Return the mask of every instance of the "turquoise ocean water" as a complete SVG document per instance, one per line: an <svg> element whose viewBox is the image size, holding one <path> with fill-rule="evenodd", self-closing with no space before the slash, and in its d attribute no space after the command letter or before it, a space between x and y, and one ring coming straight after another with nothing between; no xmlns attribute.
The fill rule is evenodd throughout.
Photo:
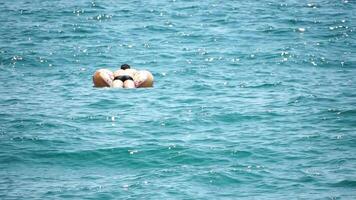
<svg viewBox="0 0 356 200"><path fill-rule="evenodd" d="M130 0L123 1L17 0L2 0L0 7L0 199L356 199L356 70L355 1L329 0L299 1L295 0L273 1L218 1L154 0L150 1ZM121 90L93 88L91 77L95 70L101 68L117 69L124 62L137 68L151 70L155 77L155 87L150 89Z"/></svg>

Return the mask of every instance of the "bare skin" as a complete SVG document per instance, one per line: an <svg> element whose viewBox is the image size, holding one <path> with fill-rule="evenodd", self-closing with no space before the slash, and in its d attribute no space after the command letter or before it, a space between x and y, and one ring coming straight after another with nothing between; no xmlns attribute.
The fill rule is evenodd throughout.
<svg viewBox="0 0 356 200"><path fill-rule="evenodd" d="M93 77L94 86L97 87L104 87L125 88L131 88L152 87L153 85L153 78L152 74L148 71L144 70L140 71L138 71L134 69L128 69L124 70L120 69L116 71L113 73L112 71L105 69L101 69L96 71ZM118 79L114 80L115 77L120 76L124 76L122 75L126 75L131 76L133 80L127 80L124 82Z"/></svg>
<svg viewBox="0 0 356 200"><path fill-rule="evenodd" d="M135 83L135 82L131 80L127 80L124 82L123 82L120 80L116 80L114 81L114 88L117 84L119 87L122 86L125 88L136 88ZM131 76L129 77L133 77L133 76L136 71L137 70L129 69L124 70L120 69L114 72L114 74L115 77L126 75ZM115 83L115 82L119 82L117 83Z"/></svg>
<svg viewBox="0 0 356 200"><path fill-rule="evenodd" d="M120 69L114 72L114 76L127 75L131 76L134 80L134 83L135 87L139 88L144 87L153 87L153 83L154 79L152 74L148 71L147 70L143 70L139 71L134 69L128 69L124 70Z"/></svg>
<svg viewBox="0 0 356 200"><path fill-rule="evenodd" d="M134 81L130 80L126 80L124 83L124 88L136 88L135 83L134 85Z"/></svg>
<svg viewBox="0 0 356 200"><path fill-rule="evenodd" d="M120 80L114 80L113 83L112 87L117 88L123 88L124 87L124 83Z"/></svg>

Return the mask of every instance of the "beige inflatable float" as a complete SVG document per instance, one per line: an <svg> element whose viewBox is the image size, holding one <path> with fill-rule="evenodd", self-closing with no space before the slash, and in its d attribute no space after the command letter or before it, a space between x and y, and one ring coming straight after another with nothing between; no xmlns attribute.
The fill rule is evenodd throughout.
<svg viewBox="0 0 356 200"><path fill-rule="evenodd" d="M95 87L103 87L126 88L138 88L153 87L154 78L150 71L144 70L139 70L131 69L129 65L125 64L120 67L122 68L118 70L114 72L113 72L107 69L100 69L95 72L93 76L93 82Z"/></svg>

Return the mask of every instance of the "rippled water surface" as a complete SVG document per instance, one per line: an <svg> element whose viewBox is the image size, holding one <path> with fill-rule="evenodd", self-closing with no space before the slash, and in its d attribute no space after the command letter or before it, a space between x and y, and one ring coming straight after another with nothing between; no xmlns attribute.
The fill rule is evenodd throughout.
<svg viewBox="0 0 356 200"><path fill-rule="evenodd" d="M15 0L2 0L0 7L0 199L356 199L356 70L355 1L327 0L303 1L292 0L278 1L213 1L161 0L147 1L129 0L125 1ZM155 87L150 89L121 90L92 88L91 77L95 70L101 68L117 69L124 62L137 68L151 70L155 77Z"/></svg>

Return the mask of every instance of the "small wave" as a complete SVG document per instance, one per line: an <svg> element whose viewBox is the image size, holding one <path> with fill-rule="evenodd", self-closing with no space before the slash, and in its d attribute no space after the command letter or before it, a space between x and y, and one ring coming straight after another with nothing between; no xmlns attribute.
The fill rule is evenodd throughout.
<svg viewBox="0 0 356 200"><path fill-rule="evenodd" d="M187 88L193 90L198 91L209 91L213 90L213 86L208 84L195 84L190 86Z"/></svg>
<svg viewBox="0 0 356 200"><path fill-rule="evenodd" d="M290 28L277 28L270 26L270 27L263 29L262 28L262 32L266 33L281 34L289 33L293 32L294 29Z"/></svg>
<svg viewBox="0 0 356 200"><path fill-rule="evenodd" d="M99 21L109 20L112 19L113 16L108 14L101 14L94 16L89 18L89 19Z"/></svg>
<svg viewBox="0 0 356 200"><path fill-rule="evenodd" d="M308 176L304 176L296 180L299 182L306 183L308 183L313 182L317 180L318 179L310 175L306 175Z"/></svg>
<svg viewBox="0 0 356 200"><path fill-rule="evenodd" d="M238 113L225 113L227 114L222 114L214 115L212 116L214 120L230 123L246 121L254 120L254 121L262 119L261 116L257 115L249 115Z"/></svg>
<svg viewBox="0 0 356 200"><path fill-rule="evenodd" d="M232 150L234 151L231 151L231 154L238 157L239 158L241 158L250 157L253 153L249 151L236 150Z"/></svg>
<svg viewBox="0 0 356 200"><path fill-rule="evenodd" d="M110 108L117 103L117 101L112 99L101 99L97 101L89 104L88 106L92 108Z"/></svg>
<svg viewBox="0 0 356 200"><path fill-rule="evenodd" d="M341 111L340 114L344 116L356 116L356 110L354 109L349 110Z"/></svg>
<svg viewBox="0 0 356 200"><path fill-rule="evenodd" d="M330 108L326 110L324 110L319 112L318 114L325 115L332 113L340 116L345 116L345 117L349 116L351 117L356 115L356 110L354 109L346 110L340 109Z"/></svg>
<svg viewBox="0 0 356 200"><path fill-rule="evenodd" d="M276 83L265 83L257 85L248 86L248 85L244 87L247 88L268 88L272 87L281 86L282 84L282 82L278 82Z"/></svg>
<svg viewBox="0 0 356 200"><path fill-rule="evenodd" d="M343 187L352 188L356 188L356 181L354 180L344 180L334 183L332 183L331 186L338 187Z"/></svg>
<svg viewBox="0 0 356 200"><path fill-rule="evenodd" d="M19 163L24 162L24 160L21 156L13 155L1 155L0 159L0 163L5 163L9 164L14 163Z"/></svg>
<svg viewBox="0 0 356 200"><path fill-rule="evenodd" d="M288 102L289 105L298 103L307 101L312 100L316 99L315 98L315 96L309 95L310 96L304 95L298 95L300 96L292 97L290 98Z"/></svg>
<svg viewBox="0 0 356 200"><path fill-rule="evenodd" d="M80 34L88 33L86 34L90 33L92 33L96 32L92 29L88 28L79 27L75 29L76 34L77 33L82 33Z"/></svg>
<svg viewBox="0 0 356 200"><path fill-rule="evenodd" d="M165 26L153 25L149 25L144 27L151 31L159 32L166 31L171 31L172 29L172 28Z"/></svg>
<svg viewBox="0 0 356 200"><path fill-rule="evenodd" d="M186 6L178 7L174 10L178 11L183 11L192 10L196 10L200 8L198 5L189 5L191 6Z"/></svg>

